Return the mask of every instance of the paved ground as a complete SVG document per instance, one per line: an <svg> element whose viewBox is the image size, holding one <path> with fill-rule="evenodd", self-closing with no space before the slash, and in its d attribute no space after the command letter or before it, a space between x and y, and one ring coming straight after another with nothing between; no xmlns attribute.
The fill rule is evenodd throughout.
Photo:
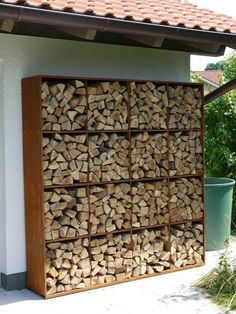
<svg viewBox="0 0 236 314"><path fill-rule="evenodd" d="M39 296L28 290L7 292L0 289L0 314L30 313L37 314L54 314L79 313L82 311L86 314L94 313L99 314L147 314L174 314L223 314L225 312L199 293L193 286L194 283L216 265L219 255L217 252L208 252L206 258L206 265L203 267L136 281L109 287L48 300L44 300ZM231 249L236 256L236 237L231 240Z"/></svg>

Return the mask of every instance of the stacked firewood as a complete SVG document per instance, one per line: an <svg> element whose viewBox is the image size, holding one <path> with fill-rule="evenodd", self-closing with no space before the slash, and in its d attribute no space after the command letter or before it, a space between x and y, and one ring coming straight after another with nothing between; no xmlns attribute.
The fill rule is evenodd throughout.
<svg viewBox="0 0 236 314"><path fill-rule="evenodd" d="M170 256L170 252L167 244L169 236L168 230L167 226L162 228L146 229L133 234L134 249L133 256L136 266L133 270L133 276L137 276L147 274L151 274L164 271L166 269L170 268L170 261L169 263Z"/></svg>
<svg viewBox="0 0 236 314"><path fill-rule="evenodd" d="M90 223L91 228L90 230L91 234L96 234L107 232L111 232L117 230L123 229L127 229L131 228L131 206L130 185L126 183L122 183L120 184L108 184L105 186L94 186L90 188L90 212L91 210Z"/></svg>
<svg viewBox="0 0 236 314"><path fill-rule="evenodd" d="M170 182L170 214L171 222L183 221L188 220L195 219L199 219L203 217L203 213L202 184L201 180L194 178L185 179L187 178L180 178L182 179L175 180Z"/></svg>
<svg viewBox="0 0 236 314"><path fill-rule="evenodd" d="M129 154L129 146L130 144L126 137L122 135L112 134L107 134L103 133L98 135L93 135L89 137L89 144L90 166L90 174L89 178L91 182L103 182L115 180L129 179L129 170L128 172L129 160L128 158Z"/></svg>
<svg viewBox="0 0 236 314"><path fill-rule="evenodd" d="M202 124L202 93L199 87L193 87L176 84L171 85L134 82L126 83L115 81L85 82L77 80L66 80L61 83L44 82L41 86L42 116L43 130L56 132L45 132L42 140L43 156L43 178L46 188L44 192L44 228L46 244L46 277L47 291L49 295L75 289L85 289L93 286L125 280L134 277L159 273L169 270L202 263L204 259L204 225L199 221L203 220L203 190L202 181L194 175L202 174L203 166L203 158L201 130ZM70 184L83 183L76 186L70 187ZM199 222L188 221L196 218Z"/></svg>
<svg viewBox="0 0 236 314"><path fill-rule="evenodd" d="M165 85L157 86L151 82L141 83L137 83L133 82L129 84L130 90L131 122L130 127L136 129L167 129L166 121L168 101L166 88Z"/></svg>
<svg viewBox="0 0 236 314"><path fill-rule="evenodd" d="M138 227L149 226L158 224L169 223L168 198L168 191L167 180L157 182L141 182L133 184L132 191L132 227Z"/></svg>
<svg viewBox="0 0 236 314"><path fill-rule="evenodd" d="M133 264L133 257L131 235L128 233L123 233L118 235L113 235L111 234L105 237L95 238L91 240L91 273L92 277L91 280L91 284L94 285L106 283L110 283L114 281L118 281L123 280L132 276Z"/></svg>
<svg viewBox="0 0 236 314"><path fill-rule="evenodd" d="M163 176L163 177L168 175L168 157L167 150L168 152L167 138L167 133L158 133L154 134L146 132L140 133L132 137L131 144L131 176L133 179L148 178L153 178Z"/></svg>
<svg viewBox="0 0 236 314"><path fill-rule="evenodd" d="M89 210L88 199L85 187L74 189L56 189L49 191L44 192L44 207L45 219L44 223L45 229L45 240L54 240L60 238L80 236L88 234L89 214Z"/></svg>
<svg viewBox="0 0 236 314"><path fill-rule="evenodd" d="M201 173L203 169L203 162L201 136L201 132L191 132L187 133L181 132L172 133L170 136L170 149L169 158L170 176L181 175L185 175Z"/></svg>
<svg viewBox="0 0 236 314"><path fill-rule="evenodd" d="M171 233L170 237L171 245L171 261L173 265L172 268L185 267L183 266L198 264L203 262L204 247L203 224L198 223L194 223L188 222L189 223L176 225L171 227Z"/></svg>
<svg viewBox="0 0 236 314"><path fill-rule="evenodd" d="M89 242L88 238L84 238L71 242L67 242L61 243L61 242L46 244L46 273L47 293L50 295L59 292L68 291L74 289L80 289L85 288L90 286L90 282L91 266L89 256L89 249L88 251Z"/></svg>
<svg viewBox="0 0 236 314"><path fill-rule="evenodd" d="M79 135L75 136L55 134L50 137L43 137L43 172L44 183L46 186L51 185L63 185L72 184L76 182L86 182L88 178L88 148L86 144L86 135Z"/></svg>
<svg viewBox="0 0 236 314"><path fill-rule="evenodd" d="M169 105L170 110L169 125L169 129L186 129L201 128L202 110L202 94L198 87L182 86L184 85L178 85L176 86L169 87L169 98L170 96Z"/></svg>
<svg viewBox="0 0 236 314"><path fill-rule="evenodd" d="M88 128L91 130L111 130L128 129L128 123L127 119L128 115L128 94L127 87L116 80L115 82L101 82L88 86L87 90L88 96Z"/></svg>
<svg viewBox="0 0 236 314"><path fill-rule="evenodd" d="M44 82L41 87L42 111L43 126L43 130L64 131L62 130L71 131L78 130L84 128L86 123L87 117L87 112L86 114L87 106L86 91L84 86L84 82L77 80L66 83L50 84L48 82Z"/></svg>

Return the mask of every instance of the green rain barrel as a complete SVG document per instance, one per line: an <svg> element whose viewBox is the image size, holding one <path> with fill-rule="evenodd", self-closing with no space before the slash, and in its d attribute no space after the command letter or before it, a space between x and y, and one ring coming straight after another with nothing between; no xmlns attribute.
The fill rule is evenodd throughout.
<svg viewBox="0 0 236 314"><path fill-rule="evenodd" d="M231 220L232 209L233 189L236 182L232 179L224 178L207 177L205 180L205 217L206 229L205 227L206 235L206 251L219 250L225 248L225 240L230 236Z"/></svg>

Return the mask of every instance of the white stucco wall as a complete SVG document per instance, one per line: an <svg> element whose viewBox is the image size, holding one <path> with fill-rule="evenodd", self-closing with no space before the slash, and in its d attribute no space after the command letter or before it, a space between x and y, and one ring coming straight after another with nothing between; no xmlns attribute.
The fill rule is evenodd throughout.
<svg viewBox="0 0 236 314"><path fill-rule="evenodd" d="M6 227L5 223L6 219L6 214L5 210L6 206L5 201L5 148L4 131L5 127L4 118L3 94L2 92L3 86L3 79L4 67L3 60L0 59L0 271L5 268L6 260L6 255L3 253L6 252L6 231L5 227Z"/></svg>
<svg viewBox="0 0 236 314"><path fill-rule="evenodd" d="M190 59L189 54L159 50L88 43L82 43L70 41L47 39L33 37L17 36L0 34L0 57L3 61L3 65L0 69L0 173L0 271L9 274L26 271L25 250L24 218L23 177L22 144L21 84L21 78L41 74L101 77L128 78L132 79L189 81L190 65Z"/></svg>

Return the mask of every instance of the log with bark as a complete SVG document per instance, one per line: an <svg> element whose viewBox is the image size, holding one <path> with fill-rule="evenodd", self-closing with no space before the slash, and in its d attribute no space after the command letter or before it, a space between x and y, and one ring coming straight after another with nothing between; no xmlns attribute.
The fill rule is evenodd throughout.
<svg viewBox="0 0 236 314"><path fill-rule="evenodd" d="M166 129L167 127L166 121L167 115L168 100L167 93L165 85L158 86L152 83L153 82L139 83L132 82L129 84L130 94L130 104L131 108L130 127L133 129Z"/></svg>
<svg viewBox="0 0 236 314"><path fill-rule="evenodd" d="M85 89L84 82L76 80L77 81L71 81L67 83L50 84L49 82L43 82L41 87L42 111L42 118L43 130L64 131L62 130L71 131L78 130L84 128L86 124L87 118L87 99L85 93Z"/></svg>
<svg viewBox="0 0 236 314"><path fill-rule="evenodd" d="M170 253L168 244L169 236L168 227L161 227L163 228L147 229L136 232L132 235L134 248L133 256L136 266L133 270L133 275L134 277L142 275L149 274L159 273L165 270L170 268Z"/></svg>
<svg viewBox="0 0 236 314"><path fill-rule="evenodd" d="M129 99L126 84L116 81L114 82L100 82L94 84L90 83L87 89L88 95L88 126L89 130L113 130L128 129L128 101Z"/></svg>
<svg viewBox="0 0 236 314"><path fill-rule="evenodd" d="M117 230L123 229L127 229L131 228L131 206L130 185L126 183L119 184L108 184L104 186L94 186L90 187L90 210L91 214L90 219L90 234L96 234L107 232L111 232Z"/></svg>
<svg viewBox="0 0 236 314"><path fill-rule="evenodd" d="M170 110L169 121L169 129L186 129L201 128L202 112L202 93L198 87L185 86L181 85L176 85L178 86L173 86L169 87L169 106Z"/></svg>
<svg viewBox="0 0 236 314"><path fill-rule="evenodd" d="M51 243L46 245L46 274L47 294L49 295L60 292L67 291L75 289L79 289L88 288L91 284L90 276L91 274L91 266L88 247L89 245L89 238L84 238L75 241L62 243L62 242Z"/></svg>
<svg viewBox="0 0 236 314"><path fill-rule="evenodd" d="M169 223L168 196L168 187L167 180L163 180L156 182L144 182L134 183L132 187L132 225L134 228L137 227L150 226L160 224Z"/></svg>
<svg viewBox="0 0 236 314"><path fill-rule="evenodd" d="M203 201L202 197L203 193L202 188L202 183L200 179L194 178L183 178L176 180L172 180L170 183L170 216L171 222L183 221L193 219L199 219L203 217Z"/></svg>
<svg viewBox="0 0 236 314"><path fill-rule="evenodd" d="M86 144L86 135L78 135L76 136L55 134L50 137L43 137L43 172L44 183L46 186L51 185L69 185L77 182L86 182L88 179L88 148Z"/></svg>
<svg viewBox="0 0 236 314"><path fill-rule="evenodd" d="M171 245L171 256L172 268L177 268L201 263L203 262L204 246L204 239L203 232L204 228L202 223L196 223L189 222L185 224L180 224L172 226L170 230L171 233L170 237Z"/></svg>
<svg viewBox="0 0 236 314"><path fill-rule="evenodd" d="M110 234L104 237L100 237L91 239L91 280L91 284L94 285L106 283L110 283L116 281L120 281L129 278L131 278L134 265L132 247L131 234L127 233L123 233L118 235Z"/></svg>
<svg viewBox="0 0 236 314"><path fill-rule="evenodd" d="M170 138L170 149L169 158L170 176L181 175L197 174L202 172L203 168L203 157L202 155L203 151L202 149L201 132L179 132L171 133Z"/></svg>
<svg viewBox="0 0 236 314"><path fill-rule="evenodd" d="M90 166L90 174L89 178L91 182L99 182L116 181L124 179L126 180L129 179L129 158L128 160L129 152L129 142L124 135L108 134L103 133L98 135L91 135L89 138L89 144Z"/></svg>
<svg viewBox="0 0 236 314"><path fill-rule="evenodd" d="M44 224L45 228L45 240L55 240L59 238L69 238L88 234L89 226L89 207L87 193L85 187L81 187L76 189L55 189L48 191L44 192L44 206L45 220Z"/></svg>
<svg viewBox="0 0 236 314"><path fill-rule="evenodd" d="M146 132L143 133L139 133L133 136L131 140L131 176L133 179L148 178L153 178L162 176L164 177L168 175L168 156L167 133L158 133L154 134Z"/></svg>

